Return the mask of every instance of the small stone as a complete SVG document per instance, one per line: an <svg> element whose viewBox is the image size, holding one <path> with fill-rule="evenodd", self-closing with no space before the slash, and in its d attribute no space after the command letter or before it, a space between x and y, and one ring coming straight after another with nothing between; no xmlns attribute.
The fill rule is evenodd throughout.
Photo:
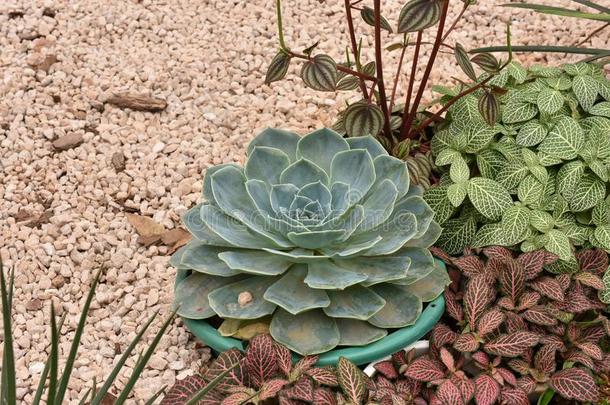
<svg viewBox="0 0 610 405"><path fill-rule="evenodd" d="M178 371L183 369L184 367L184 362L179 360L178 361L174 361L169 364L170 369Z"/></svg>
<svg viewBox="0 0 610 405"><path fill-rule="evenodd" d="M152 356L149 362L149 366L154 369L157 370L161 370L165 369L168 363L164 358L159 355L155 355L153 356Z"/></svg>
<svg viewBox="0 0 610 405"><path fill-rule="evenodd" d="M25 304L26 310L31 311L37 311L42 309L43 307L43 302L39 299L36 298L29 301Z"/></svg>
<svg viewBox="0 0 610 405"><path fill-rule="evenodd" d="M29 372L33 375L42 373L43 369L44 371L45 364L42 362L32 362L29 367Z"/></svg>
<svg viewBox="0 0 610 405"><path fill-rule="evenodd" d="M65 280L64 276L60 275L55 276L51 282L53 286L54 287L58 289L60 288L65 284Z"/></svg>
<svg viewBox="0 0 610 405"><path fill-rule="evenodd" d="M204 113L203 116L206 120L211 121L212 121L216 120L217 116L213 113Z"/></svg>
<svg viewBox="0 0 610 405"><path fill-rule="evenodd" d="M159 142L154 145L153 146L152 151L153 153L157 153L162 152L166 145L162 142Z"/></svg>
<svg viewBox="0 0 610 405"><path fill-rule="evenodd" d="M115 152L112 156L111 162L117 172L121 172L121 171L125 170L126 164L126 159L123 153L121 152Z"/></svg>
<svg viewBox="0 0 610 405"><path fill-rule="evenodd" d="M250 303L253 299L253 297L251 293L247 291L242 291L238 296L238 304L243 307Z"/></svg>
<svg viewBox="0 0 610 405"><path fill-rule="evenodd" d="M53 142L53 146L56 150L61 151L71 149L81 144L84 140L81 134L72 133L72 134L65 135L59 138Z"/></svg>

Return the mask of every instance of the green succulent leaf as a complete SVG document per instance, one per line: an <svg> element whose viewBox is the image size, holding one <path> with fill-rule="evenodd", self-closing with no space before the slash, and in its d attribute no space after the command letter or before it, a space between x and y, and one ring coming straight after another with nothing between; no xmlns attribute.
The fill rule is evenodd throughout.
<svg viewBox="0 0 610 405"><path fill-rule="evenodd" d="M334 319L325 315L322 310L311 310L297 315L293 315L286 311L279 309L274 314L270 326L270 333L275 340L293 351L302 355L311 355L325 352L330 350L339 344L341 338L339 329Z"/></svg>
<svg viewBox="0 0 610 405"><path fill-rule="evenodd" d="M373 291L386 301L385 306L372 317L368 321L373 325L382 328L400 328L411 325L415 322L421 313L422 309L422 300L417 296L412 294L403 286L388 284L380 284L371 287Z"/></svg>

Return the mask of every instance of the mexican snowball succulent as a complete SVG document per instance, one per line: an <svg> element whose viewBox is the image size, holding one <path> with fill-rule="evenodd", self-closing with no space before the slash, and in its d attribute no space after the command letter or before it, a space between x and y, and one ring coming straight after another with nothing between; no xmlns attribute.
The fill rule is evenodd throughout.
<svg viewBox="0 0 610 405"><path fill-rule="evenodd" d="M431 144L437 165L447 168L439 186L427 191L425 197L436 213L435 219L445 228L437 244L452 254L459 253L467 246L480 247L492 245L514 246L519 244L522 251L526 252L544 248L566 262L574 263L574 246L597 247L610 251L610 204L607 187L610 175L610 82L597 66L582 63L560 67L533 67L528 70L514 63L489 82L508 89L497 101L481 105L474 94L462 98L449 109L449 124L437 133Z"/></svg>
<svg viewBox="0 0 610 405"><path fill-rule="evenodd" d="M172 265L191 274L177 285L175 294L180 316L192 319L203 319L217 315L228 321L261 319L265 322L270 319L270 331L275 340L302 354L313 354L327 351L338 345L364 345L384 337L389 329L414 324L422 310L422 302L431 301L441 293L448 281L445 271L437 266L427 248L435 242L441 229L432 220L433 212L422 198L419 186L410 186L406 163L388 155L382 146L372 137L343 138L331 130L322 129L301 137L288 131L268 129L257 136L248 146L248 159L243 168L232 163L208 168L204 183L204 202L185 213L184 222L195 239L172 256Z"/></svg>

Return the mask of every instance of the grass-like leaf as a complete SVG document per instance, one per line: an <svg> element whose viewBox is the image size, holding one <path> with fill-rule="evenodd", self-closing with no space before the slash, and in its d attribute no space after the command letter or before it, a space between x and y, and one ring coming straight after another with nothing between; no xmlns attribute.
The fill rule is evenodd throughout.
<svg viewBox="0 0 610 405"><path fill-rule="evenodd" d="M599 21L610 21L610 14L600 13L591 13L581 12L560 7L548 6L538 4L522 3L508 3L501 6L516 8L519 8L532 10L546 14L556 15L569 17L589 19Z"/></svg>
<svg viewBox="0 0 610 405"><path fill-rule="evenodd" d="M14 282L14 272L10 272L10 278L9 287L7 288L1 257L0 259L0 281L3 321L4 339L4 347L2 365L2 372L0 390L0 401L9 405L16 404L16 387L15 364L13 343L12 334L12 310L12 298Z"/></svg>
<svg viewBox="0 0 610 405"><path fill-rule="evenodd" d="M185 405L197 405L201 399L203 399L207 393L208 393L218 385L231 371L239 366L240 362L236 362L230 367L218 375L205 386L196 393L191 398Z"/></svg>

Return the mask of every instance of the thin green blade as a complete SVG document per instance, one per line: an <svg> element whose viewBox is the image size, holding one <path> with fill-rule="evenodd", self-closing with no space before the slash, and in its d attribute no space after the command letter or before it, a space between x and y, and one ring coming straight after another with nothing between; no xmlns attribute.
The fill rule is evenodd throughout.
<svg viewBox="0 0 610 405"><path fill-rule="evenodd" d="M0 389L1 399L3 403L10 405L16 404L16 386L15 367L14 352L12 334L12 301L14 272L11 272L9 289L7 290L6 282L1 259L0 260L0 281L3 321L4 339L4 347L2 365L2 372Z"/></svg>
<svg viewBox="0 0 610 405"><path fill-rule="evenodd" d="M213 379L209 384L202 388L194 395L190 399L185 405L197 405L201 399L217 385L223 380L226 375L227 375L241 363L237 362Z"/></svg>

